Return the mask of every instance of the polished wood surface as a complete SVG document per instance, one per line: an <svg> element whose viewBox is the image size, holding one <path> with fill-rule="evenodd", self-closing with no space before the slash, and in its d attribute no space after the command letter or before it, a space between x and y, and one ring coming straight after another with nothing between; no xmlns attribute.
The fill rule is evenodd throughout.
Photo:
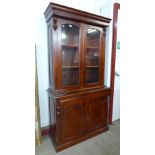
<svg viewBox="0 0 155 155"><path fill-rule="evenodd" d="M111 93L111 89L104 86L104 82L105 42L105 29L110 21L110 19L92 14L86 12L52 3L50 3L45 12L45 16L47 23L48 34L49 68L49 83L50 83L48 91L49 99L49 106L50 120L54 120L54 127L50 133L52 135L56 150L59 151L78 143L93 136L108 130L108 100Z"/></svg>
<svg viewBox="0 0 155 155"><path fill-rule="evenodd" d="M82 98L76 98L72 99L68 99L67 101L61 101L62 107L61 112L63 113L60 113L61 117L61 127L62 125L61 132L61 143L65 143L71 141L80 137L85 134L85 112L85 100Z"/></svg>
<svg viewBox="0 0 155 155"><path fill-rule="evenodd" d="M108 102L107 104L108 99L106 95L105 97L102 92L98 92L100 93L95 93L88 95L87 102L87 131L90 132L98 129L103 128L107 126L107 118L108 106Z"/></svg>
<svg viewBox="0 0 155 155"><path fill-rule="evenodd" d="M88 24L95 25L103 27L107 27L111 20L111 19L101 16L90 13L76 9L69 7L54 3L50 3L44 13L47 23L48 22L50 21L52 17L56 17L64 19L72 20L74 21L83 22Z"/></svg>

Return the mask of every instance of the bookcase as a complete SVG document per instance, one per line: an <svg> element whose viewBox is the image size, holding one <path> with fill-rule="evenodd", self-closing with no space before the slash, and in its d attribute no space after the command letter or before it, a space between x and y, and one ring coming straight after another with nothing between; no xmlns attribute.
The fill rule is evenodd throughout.
<svg viewBox="0 0 155 155"><path fill-rule="evenodd" d="M49 90L48 88L50 118L54 118L54 124L51 125L52 129L50 134L55 146L56 150L60 151L64 149L108 130L108 107L109 97L112 90L104 85L105 53L106 29L111 20L111 19L75 9L57 4L53 3L50 3L44 13L46 19L47 25L48 49L49 73Z"/></svg>

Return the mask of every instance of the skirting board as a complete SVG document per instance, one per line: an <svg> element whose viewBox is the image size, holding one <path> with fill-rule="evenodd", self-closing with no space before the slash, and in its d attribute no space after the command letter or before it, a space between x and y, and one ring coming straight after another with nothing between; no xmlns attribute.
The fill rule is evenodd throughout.
<svg viewBox="0 0 155 155"><path fill-rule="evenodd" d="M42 137L49 135L50 132L53 132L54 128L54 125L49 125L51 126L42 127L41 129L41 133Z"/></svg>

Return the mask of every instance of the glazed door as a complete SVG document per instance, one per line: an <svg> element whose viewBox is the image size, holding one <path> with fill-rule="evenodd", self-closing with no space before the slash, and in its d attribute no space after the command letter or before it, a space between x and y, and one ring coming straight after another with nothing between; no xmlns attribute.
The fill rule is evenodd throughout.
<svg viewBox="0 0 155 155"><path fill-rule="evenodd" d="M98 93L100 94L92 94L88 96L87 101L87 131L90 132L107 126L107 120L108 110L107 97L102 95L104 94L102 93Z"/></svg>
<svg viewBox="0 0 155 155"><path fill-rule="evenodd" d="M81 136L85 133L85 128L86 130L85 123L85 99L81 98L77 98L79 99L73 99L66 101L62 102L63 107L62 105L61 123L61 133L60 131L61 142L64 143L80 137Z"/></svg>
<svg viewBox="0 0 155 155"><path fill-rule="evenodd" d="M85 28L85 32L84 55L84 82L85 86L98 86L103 85L104 69L104 37L102 28L86 25Z"/></svg>
<svg viewBox="0 0 155 155"><path fill-rule="evenodd" d="M60 78L60 88L65 89L71 89L75 88L80 87L81 82L80 77L81 73L81 66L82 64L80 63L81 53L80 39L81 35L80 23L73 22L68 20L60 20L59 29L59 50L60 74L59 72Z"/></svg>

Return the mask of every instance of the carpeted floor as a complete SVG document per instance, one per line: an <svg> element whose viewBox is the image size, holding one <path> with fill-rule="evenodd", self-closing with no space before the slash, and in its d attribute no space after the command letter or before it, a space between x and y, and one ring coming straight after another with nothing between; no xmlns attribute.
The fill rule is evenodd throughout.
<svg viewBox="0 0 155 155"><path fill-rule="evenodd" d="M113 122L113 124L109 126L110 128L110 130L104 133L92 138L74 146L64 150L58 153L56 153L52 143L49 137L48 136L43 138L43 144L39 146L36 146L35 151L35 155L119 155L120 153L120 120Z"/></svg>

